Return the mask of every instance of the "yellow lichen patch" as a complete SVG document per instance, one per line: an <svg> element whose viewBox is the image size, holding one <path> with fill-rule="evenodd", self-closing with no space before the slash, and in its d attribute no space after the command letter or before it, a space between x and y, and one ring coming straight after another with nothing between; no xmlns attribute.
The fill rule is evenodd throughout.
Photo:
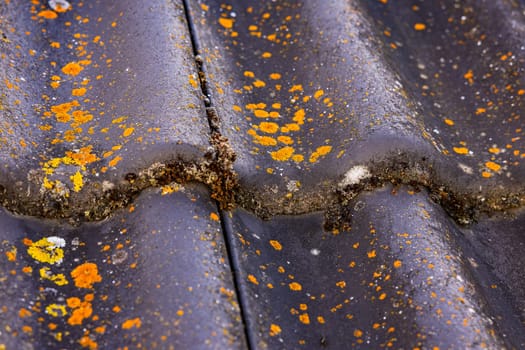
<svg viewBox="0 0 525 350"><path fill-rule="evenodd" d="M277 123L269 122L261 122L259 125L259 130L266 133L275 133L279 130L279 126Z"/></svg>
<svg viewBox="0 0 525 350"><path fill-rule="evenodd" d="M464 147L453 147L454 152L458 153L456 154L461 154L463 155L468 154L469 151L468 148Z"/></svg>
<svg viewBox="0 0 525 350"><path fill-rule="evenodd" d="M83 177L79 170L75 174L70 176L70 179L73 184L73 189L75 192L79 192L82 188L84 184L83 179Z"/></svg>
<svg viewBox="0 0 525 350"><path fill-rule="evenodd" d="M319 157L324 156L332 151L332 146L326 145L325 145L317 148L316 151L313 152L310 157L309 160L310 163L314 163L318 161Z"/></svg>
<svg viewBox="0 0 525 350"><path fill-rule="evenodd" d="M319 98L324 95L324 91L321 89L317 90L314 94L314 98L316 99L320 99Z"/></svg>
<svg viewBox="0 0 525 350"><path fill-rule="evenodd" d="M38 261L43 263L56 264L60 264L62 261L64 256L64 252L62 248L65 246L65 240L59 237L53 236L49 236L41 239L36 242L32 242L27 251L30 256L34 259Z"/></svg>
<svg viewBox="0 0 525 350"><path fill-rule="evenodd" d="M78 75L84 68L78 63L76 62L70 62L67 64L61 69L64 74L74 76Z"/></svg>
<svg viewBox="0 0 525 350"><path fill-rule="evenodd" d="M299 163L303 161L304 160L304 156L300 154L295 154L292 156L292 160L297 163Z"/></svg>
<svg viewBox="0 0 525 350"><path fill-rule="evenodd" d="M83 88L78 88L72 89L71 95L72 94L74 96L84 96L86 94L87 90L86 88L82 87Z"/></svg>
<svg viewBox="0 0 525 350"><path fill-rule="evenodd" d="M78 266L71 272L71 276L75 282L75 286L79 288L93 288L93 284L97 283L102 281L102 277L99 274L97 265L93 263L85 263Z"/></svg>
<svg viewBox="0 0 525 350"><path fill-rule="evenodd" d="M490 161L489 161L485 163L485 166L491 170L495 171L496 172L500 170L501 168L502 167L498 164L494 162Z"/></svg>
<svg viewBox="0 0 525 350"><path fill-rule="evenodd" d="M426 25L423 23L415 23L414 25L414 29L417 31L422 31L426 29Z"/></svg>
<svg viewBox="0 0 525 350"><path fill-rule="evenodd" d="M233 26L234 22L235 21L231 18L220 17L218 20L218 23L223 27L226 29L231 29Z"/></svg>
<svg viewBox="0 0 525 350"><path fill-rule="evenodd" d="M301 284L300 284L296 282L291 282L289 285L290 290L295 291L301 291L302 289L302 288Z"/></svg>
<svg viewBox="0 0 525 350"><path fill-rule="evenodd" d="M49 10L42 10L36 15L39 17L41 17L47 19L55 19L59 16L58 15L55 11Z"/></svg>
<svg viewBox="0 0 525 350"><path fill-rule="evenodd" d="M275 324L271 324L270 327L269 335L273 337L276 336L282 332L281 327Z"/></svg>
<svg viewBox="0 0 525 350"><path fill-rule="evenodd" d="M66 315L67 315L66 305L60 304L53 304L55 303L48 305L45 309L45 313L51 316L56 317L62 317Z"/></svg>
<svg viewBox="0 0 525 350"><path fill-rule="evenodd" d="M287 146L284 147L276 151L270 153L271 156L274 160L279 161L286 161L290 159L295 151L293 147Z"/></svg>
<svg viewBox="0 0 525 350"><path fill-rule="evenodd" d="M253 135L255 144L256 143L265 146L275 146L277 145L277 141L275 138L267 136L261 136L256 134L254 135Z"/></svg>
<svg viewBox="0 0 525 350"><path fill-rule="evenodd" d="M269 242L272 247L276 250L278 251L282 250L282 246L280 242L276 240L270 240Z"/></svg>
<svg viewBox="0 0 525 350"><path fill-rule="evenodd" d="M60 286L66 285L68 284L68 280L66 278L64 274L53 274L50 269L49 267L44 267L39 270L40 278L42 279L51 281Z"/></svg>
<svg viewBox="0 0 525 350"><path fill-rule="evenodd" d="M125 320L122 324L122 329L130 329L134 327L139 328L141 327L141 322L140 318L137 317L137 318Z"/></svg>
<svg viewBox="0 0 525 350"><path fill-rule="evenodd" d="M484 171L483 171L481 175L483 176L481 177L488 178L492 177L492 174L490 172Z"/></svg>
<svg viewBox="0 0 525 350"><path fill-rule="evenodd" d="M250 71L244 71L243 75L246 77L252 78L256 77L255 76L254 72Z"/></svg>

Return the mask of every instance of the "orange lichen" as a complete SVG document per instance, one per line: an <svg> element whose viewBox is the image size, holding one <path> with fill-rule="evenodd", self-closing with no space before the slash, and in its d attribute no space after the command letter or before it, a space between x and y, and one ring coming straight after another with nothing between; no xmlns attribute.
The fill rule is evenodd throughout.
<svg viewBox="0 0 525 350"><path fill-rule="evenodd" d="M293 139L291 137L282 135L284 136L278 136L277 139L280 142L286 145L290 145L294 143Z"/></svg>
<svg viewBox="0 0 525 350"><path fill-rule="evenodd" d="M467 73L465 73L463 77L468 81L469 85L472 85L474 82L474 75L472 70L468 70Z"/></svg>
<svg viewBox="0 0 525 350"><path fill-rule="evenodd" d="M260 284L259 283L257 279L254 275L250 274L247 277L248 280L252 283L256 285Z"/></svg>
<svg viewBox="0 0 525 350"><path fill-rule="evenodd" d="M218 20L218 23L223 27L226 29L231 29L233 26L234 22L235 21L231 18L220 17Z"/></svg>
<svg viewBox="0 0 525 350"><path fill-rule="evenodd" d="M85 263L78 266L72 271L71 270L71 275L74 280L75 284L78 288L93 288L93 284L97 283L102 281L102 277L99 274L97 265L93 263Z"/></svg>
<svg viewBox="0 0 525 350"><path fill-rule="evenodd" d="M319 157L324 156L332 151L332 146L326 145L325 145L317 148L316 151L313 152L310 157L309 160L310 163L314 163L318 161Z"/></svg>
<svg viewBox="0 0 525 350"><path fill-rule="evenodd" d="M277 123L269 122L261 122L258 127L259 127L259 130L266 133L275 133L279 130L279 126Z"/></svg>
<svg viewBox="0 0 525 350"><path fill-rule="evenodd" d="M134 327L139 328L140 328L142 323L141 322L140 318L137 317L137 318L125 320L122 324L122 329L130 329Z"/></svg>
<svg viewBox="0 0 525 350"><path fill-rule="evenodd" d="M67 75L75 76L77 75L84 69L79 63L75 62L70 62L63 67L62 68L62 72Z"/></svg>
<svg viewBox="0 0 525 350"><path fill-rule="evenodd" d="M280 242L276 240L270 240L269 242L272 247L276 250L278 251L282 250L282 246Z"/></svg>
<svg viewBox="0 0 525 350"><path fill-rule="evenodd" d="M302 323L307 325L310 324L310 319L308 314L306 313L302 313L304 314L299 315L299 321Z"/></svg>
<svg viewBox="0 0 525 350"><path fill-rule="evenodd" d="M340 282L336 282L336 286L340 288L345 288L346 286L346 282L344 281L338 281Z"/></svg>
<svg viewBox="0 0 525 350"><path fill-rule="evenodd" d="M376 251L374 250L372 250L368 252L367 253L368 258L375 258L376 256Z"/></svg>
<svg viewBox="0 0 525 350"><path fill-rule="evenodd" d="M211 220L215 221L219 221L219 215L214 212L211 212L209 216Z"/></svg>
<svg viewBox="0 0 525 350"><path fill-rule="evenodd" d="M134 131L134 128L133 127L129 127L124 130L122 135L125 137L127 137L131 135Z"/></svg>
<svg viewBox="0 0 525 350"><path fill-rule="evenodd" d="M414 25L414 29L417 31L422 31L426 29L426 25L423 23L415 23Z"/></svg>
<svg viewBox="0 0 525 350"><path fill-rule="evenodd" d="M453 147L454 152L458 153L456 154L460 154L464 155L469 153L469 152L468 148L464 147Z"/></svg>
<svg viewBox="0 0 525 350"><path fill-rule="evenodd" d="M87 89L83 87L81 88L77 88L73 89L71 93L72 93L73 96L84 96L86 94L87 90Z"/></svg>
<svg viewBox="0 0 525 350"><path fill-rule="evenodd" d="M80 337L79 344L84 348L89 348L90 350L94 350L98 349L98 344L92 339L87 335Z"/></svg>
<svg viewBox="0 0 525 350"><path fill-rule="evenodd" d="M40 17L47 19L56 19L58 16L58 14L54 11L47 9L48 10L43 10L38 13L37 16Z"/></svg>
<svg viewBox="0 0 525 350"><path fill-rule="evenodd" d="M354 337L358 338L362 337L363 333L361 330L357 329L353 332Z"/></svg>
<svg viewBox="0 0 525 350"><path fill-rule="evenodd" d="M293 147L287 146L275 151L270 153L271 156L274 160L279 161L286 161L290 159L294 152L295 151Z"/></svg>
<svg viewBox="0 0 525 350"><path fill-rule="evenodd" d="M271 324L270 327L269 335L273 337L281 333L281 327L275 324Z"/></svg>
<svg viewBox="0 0 525 350"><path fill-rule="evenodd" d="M498 164L494 162L490 161L489 161L485 163L485 166L491 170L496 171L496 172L500 170L501 168L502 167Z"/></svg>
<svg viewBox="0 0 525 350"><path fill-rule="evenodd" d="M305 113L304 109L298 109L294 114L293 121L300 125L304 124L305 114Z"/></svg>
<svg viewBox="0 0 525 350"><path fill-rule="evenodd" d="M281 78L281 74L277 73L272 73L269 75L270 79L275 80L277 80Z"/></svg>
<svg viewBox="0 0 525 350"><path fill-rule="evenodd" d="M109 161L108 164L111 167L113 167L117 165L122 159L122 157L118 156L116 156L116 157Z"/></svg>
<svg viewBox="0 0 525 350"><path fill-rule="evenodd" d="M395 260L393 264L394 268L400 268L402 266L402 262L399 260Z"/></svg>
<svg viewBox="0 0 525 350"><path fill-rule="evenodd" d="M450 119L446 118L445 117L444 121L447 125L452 126L454 125L454 121Z"/></svg>
<svg viewBox="0 0 525 350"><path fill-rule="evenodd" d="M302 288L301 284L300 284L296 282L292 282L289 284L289 288L293 291L301 291L302 289Z"/></svg>

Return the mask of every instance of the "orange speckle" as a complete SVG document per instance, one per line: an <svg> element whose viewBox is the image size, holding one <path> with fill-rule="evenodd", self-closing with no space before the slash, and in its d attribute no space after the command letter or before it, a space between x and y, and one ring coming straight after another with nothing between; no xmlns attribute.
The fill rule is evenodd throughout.
<svg viewBox="0 0 525 350"><path fill-rule="evenodd" d="M211 212L209 216L211 220L215 221L219 221L219 215L214 212Z"/></svg>
<svg viewBox="0 0 525 350"><path fill-rule="evenodd" d="M29 334L33 332L32 327L27 325L25 325L22 327L22 331L25 333L28 333Z"/></svg>
<svg viewBox="0 0 525 350"><path fill-rule="evenodd" d="M123 136L126 137L130 136L134 131L134 128L133 127L130 127L126 128L123 132Z"/></svg>
<svg viewBox="0 0 525 350"><path fill-rule="evenodd" d="M117 305L115 305L112 309L113 312L117 313L121 312L121 307Z"/></svg>
<svg viewBox="0 0 525 350"><path fill-rule="evenodd" d="M67 299L66 302L68 306L68 307L73 308L78 308L81 304L81 300L77 297L71 297Z"/></svg>
<svg viewBox="0 0 525 350"><path fill-rule="evenodd" d="M490 161L489 161L485 163L486 167L494 171L499 171L501 168L502 167L498 164L494 162Z"/></svg>
<svg viewBox="0 0 525 350"><path fill-rule="evenodd" d="M108 165L111 167L113 167L117 165L122 159L122 157L118 156L116 156L116 157L109 161Z"/></svg>
<svg viewBox="0 0 525 350"><path fill-rule="evenodd" d="M317 90L314 94L314 98L316 99L320 99L319 98L324 95L324 91L321 89Z"/></svg>
<svg viewBox="0 0 525 350"><path fill-rule="evenodd" d="M458 153L456 154L460 154L464 155L469 153L469 152L468 148L464 147L453 147L454 152Z"/></svg>
<svg viewBox="0 0 525 350"><path fill-rule="evenodd" d="M47 19L56 19L58 16L59 15L55 12L51 10L42 10L36 15L39 17L41 17Z"/></svg>
<svg viewBox="0 0 525 350"><path fill-rule="evenodd" d="M140 318L137 317L137 318L125 320L122 324L122 329L130 329L134 327L139 328L141 327L141 322Z"/></svg>
<svg viewBox="0 0 525 350"><path fill-rule="evenodd" d="M269 113L267 111L260 109L255 109L253 112L256 117L261 118L265 118L269 116Z"/></svg>
<svg viewBox="0 0 525 350"><path fill-rule="evenodd" d="M358 338L362 337L363 333L361 330L357 329L353 332L354 337Z"/></svg>
<svg viewBox="0 0 525 350"><path fill-rule="evenodd" d="M322 316L318 316L317 319L318 323L323 324L325 324L325 320Z"/></svg>
<svg viewBox="0 0 525 350"><path fill-rule="evenodd" d="M223 27L226 29L230 29L233 27L234 21L234 20L230 18L221 17L218 19L218 23Z"/></svg>
<svg viewBox="0 0 525 350"><path fill-rule="evenodd" d="M381 293L378 299L380 300L384 300L386 298L387 294L386 293L382 293L382 295Z"/></svg>
<svg viewBox="0 0 525 350"><path fill-rule="evenodd" d="M310 319L308 314L306 313L302 313L304 314L299 315L299 321L302 323L307 325L310 324Z"/></svg>
<svg viewBox="0 0 525 350"><path fill-rule="evenodd" d="M94 350L98 349L98 344L92 339L87 335L80 337L79 344L84 348L89 348L90 350Z"/></svg>
<svg viewBox="0 0 525 350"><path fill-rule="evenodd" d="M423 23L415 23L414 25L414 29L417 31L422 31L426 29L426 25Z"/></svg>
<svg viewBox="0 0 525 350"><path fill-rule="evenodd" d="M31 274L33 270L31 266L26 266L22 268L22 272L23 272L27 274Z"/></svg>
<svg viewBox="0 0 525 350"><path fill-rule="evenodd" d="M325 145L317 148L311 155L309 159L310 164L311 163L314 163L318 161L319 157L324 156L332 151L332 146L326 145Z"/></svg>
<svg viewBox="0 0 525 350"><path fill-rule="evenodd" d="M292 282L289 284L289 288L293 291L301 291L302 289L302 288L301 284L300 284L296 282Z"/></svg>
<svg viewBox="0 0 525 350"><path fill-rule="evenodd" d="M101 334L105 333L106 327L104 326L100 326L95 328L95 332Z"/></svg>
<svg viewBox="0 0 525 350"><path fill-rule="evenodd" d="M338 286L340 288L345 288L346 286L346 282L344 281L338 281L340 282L336 282L336 286Z"/></svg>
<svg viewBox="0 0 525 350"><path fill-rule="evenodd" d="M250 282L256 285L260 284L259 283L257 279L254 275L250 274L247 277Z"/></svg>
<svg viewBox="0 0 525 350"><path fill-rule="evenodd" d="M50 43L50 46L53 48L60 48L60 44L61 43L57 42L54 41Z"/></svg>
<svg viewBox="0 0 525 350"><path fill-rule="evenodd" d="M83 88L77 88L72 90L72 95L75 96L84 96L87 91L87 89L82 87Z"/></svg>
<svg viewBox="0 0 525 350"><path fill-rule="evenodd" d="M71 275L74 280L75 284L78 288L92 288L94 283L102 282L102 277L98 273L98 268L96 264L92 263L85 263L78 266L71 271Z"/></svg>
<svg viewBox="0 0 525 350"><path fill-rule="evenodd" d="M281 327L275 324L271 324L269 333L272 337L277 335L281 333Z"/></svg>
<svg viewBox="0 0 525 350"><path fill-rule="evenodd" d="M517 91L517 94L520 95L524 95L525 94L525 90L523 89L521 89Z"/></svg>
<svg viewBox="0 0 525 350"><path fill-rule="evenodd" d="M270 240L269 242L272 247L276 250L278 251L282 250L282 246L279 241L275 240Z"/></svg>
<svg viewBox="0 0 525 350"><path fill-rule="evenodd" d="M454 121L450 119L446 118L445 117L444 121L447 125L452 126L454 125Z"/></svg>
<svg viewBox="0 0 525 350"><path fill-rule="evenodd" d="M489 147L489 152L495 154L499 154L500 150L499 148L495 147L491 147L490 149Z"/></svg>
<svg viewBox="0 0 525 350"><path fill-rule="evenodd" d="M30 316L33 314L30 311L25 308L22 308L20 309L18 314L20 318L25 318Z"/></svg>
<svg viewBox="0 0 525 350"><path fill-rule="evenodd" d="M269 52L263 52L261 56L263 58L268 58L272 57L272 54Z"/></svg>
<svg viewBox="0 0 525 350"><path fill-rule="evenodd" d="M279 126L277 123L271 122L261 122L259 125L259 130L266 133L275 133L279 130Z"/></svg>
<svg viewBox="0 0 525 350"><path fill-rule="evenodd" d="M83 69L83 68L79 63L75 62L71 62L62 67L62 72L67 75L75 76L79 74Z"/></svg>
<svg viewBox="0 0 525 350"><path fill-rule="evenodd" d="M465 73L463 77L468 81L470 85L472 85L474 81L473 78L474 80L474 75L472 70L468 70L467 73Z"/></svg>
<svg viewBox="0 0 525 350"><path fill-rule="evenodd" d="M394 268L400 268L402 266L402 262L399 260L395 260L393 264Z"/></svg>
<svg viewBox="0 0 525 350"><path fill-rule="evenodd" d="M486 109L482 107L480 107L476 109L475 114L478 115L482 114L486 112Z"/></svg>
<svg viewBox="0 0 525 350"><path fill-rule="evenodd" d="M368 258L375 258L376 256L376 251L374 250L372 250L368 252L367 253Z"/></svg>
<svg viewBox="0 0 525 350"><path fill-rule="evenodd" d="M269 75L270 79L275 80L277 80L281 78L281 74L277 73L272 73Z"/></svg>
<svg viewBox="0 0 525 350"><path fill-rule="evenodd" d="M270 153L271 157L275 160L280 161L286 161L290 159L294 152L295 151L293 147L287 146L275 151Z"/></svg>
<svg viewBox="0 0 525 350"><path fill-rule="evenodd" d="M278 136L277 139L278 141L286 145L290 145L294 143L293 139L291 137L287 136L280 135L282 136Z"/></svg>

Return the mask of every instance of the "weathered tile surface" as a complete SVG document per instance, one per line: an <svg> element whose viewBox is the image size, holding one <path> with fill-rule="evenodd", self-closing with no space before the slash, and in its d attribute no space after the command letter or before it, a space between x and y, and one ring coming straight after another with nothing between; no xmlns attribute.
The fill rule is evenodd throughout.
<svg viewBox="0 0 525 350"><path fill-rule="evenodd" d="M118 212L110 219L104 222L71 227L52 221L42 221L21 217L13 217L3 211L0 219L2 223L0 318L0 345L7 349L137 349L166 349L195 348L226 349L245 348L244 332L215 204L209 200L209 193L203 185L191 185L184 187L175 186L149 190L142 194L131 207ZM65 247L57 246L62 241Z"/></svg>
<svg viewBox="0 0 525 350"><path fill-rule="evenodd" d="M23 2L14 1L1 4L3 38L0 49L3 80L1 88L2 103L1 134L2 178L0 183L8 192L28 201L54 201L65 210L89 205L94 197L100 198L108 187L118 186L128 172L136 174L158 162L166 163L180 159L194 163L202 162L208 146L209 127L200 94L197 71L194 62L190 38L181 1L164 0L155 2L133 1L119 2L93 1L73 3L67 12L53 12L47 1Z"/></svg>
<svg viewBox="0 0 525 350"><path fill-rule="evenodd" d="M430 201L426 192L417 193L406 188L388 188L360 195L348 205L349 227L343 231L327 231L323 229L323 217L321 213L290 217L277 217L265 222L242 210L234 212L230 222L235 258L238 265L241 289L249 331L256 348L282 349L303 348L416 348L498 348L523 346L522 325L503 290L486 292L492 288L501 288L505 285L486 269L475 271L469 261L475 261L473 250L466 244L460 231L441 208Z"/></svg>

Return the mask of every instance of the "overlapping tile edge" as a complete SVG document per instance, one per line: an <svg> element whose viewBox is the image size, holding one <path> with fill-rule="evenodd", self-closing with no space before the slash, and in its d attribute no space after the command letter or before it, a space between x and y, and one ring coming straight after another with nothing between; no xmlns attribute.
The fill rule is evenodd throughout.
<svg viewBox="0 0 525 350"><path fill-rule="evenodd" d="M278 199L272 194L265 196L268 188L261 190L251 186L250 181L241 182L244 186L235 188L235 174L230 168L234 155L225 139L217 131L221 129L219 124L214 124L213 117L222 115L220 108L215 109L213 97L206 114L212 121L212 144L214 151L208 154L196 152L187 157L191 161L167 165L154 163L151 168L138 173L126 172L111 178L123 180L114 188L106 188L107 192L103 197L106 208L99 203L87 205L93 212L86 215L86 201L78 200L79 206L68 204L82 198L75 196L74 179L71 179L71 198L66 204L59 202L59 209L37 206L29 211L25 211L40 200L33 202L11 202L13 192L24 192L28 189L23 186L6 195L4 203L7 208L16 212L45 217L71 217L78 219L98 220L111 214L115 209L130 204L134 196L147 187L167 184L173 181L200 181L208 185L214 190L215 196L227 206L236 203L230 195L240 195L237 199L240 205L254 211L260 215L267 216L283 213L295 214L315 211L323 208L328 196L333 204L334 213L330 218L333 227L342 224L342 214L337 210L363 191L377 189L390 182L399 183L407 183L428 187L433 197L443 204L452 216L464 223L471 223L476 211L502 211L523 205L523 196L519 190L505 195L505 201L500 200L506 189L483 193L483 195L460 192L461 188L451 191L443 188L442 184L433 182L439 177L433 171L442 169L446 163L434 164L421 168L421 163L410 160L420 158L421 153L405 154L401 157L387 157L375 167L369 164L365 169L359 168L365 161L346 166L340 176L335 176L335 181L315 188L313 192L298 193L285 200ZM356 177L363 181L346 187L342 175L349 171L357 171ZM192 156L212 158L215 162L191 162ZM428 154L423 152L425 157L431 157L431 148L427 148ZM63 160L55 161L59 163L70 162L62 157L56 157ZM88 197L90 203L101 197ZM201 58L205 63L206 55L201 53ZM386 150L380 149L377 154L382 155ZM72 165L82 168L81 163ZM409 147L401 142L408 152ZM126 134L126 127L120 131ZM247 177L245 172L241 177ZM222 184L216 182L224 180ZM33 191L40 191L38 187ZM363 154L368 154L364 149Z"/></svg>

